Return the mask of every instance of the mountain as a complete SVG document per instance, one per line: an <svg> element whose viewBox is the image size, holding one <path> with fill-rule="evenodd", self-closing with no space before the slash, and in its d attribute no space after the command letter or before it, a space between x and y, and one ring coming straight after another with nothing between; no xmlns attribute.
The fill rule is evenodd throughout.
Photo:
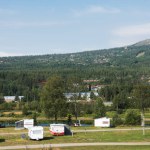
<svg viewBox="0 0 150 150"><path fill-rule="evenodd" d="M146 39L146 40L141 41L134 44L132 45L135 46L150 46L150 39Z"/></svg>
<svg viewBox="0 0 150 150"><path fill-rule="evenodd" d="M115 48L98 50L87 51L78 53L62 54L41 55L35 56L28 56L8 57L1 57L0 60L0 70L9 70L13 69L26 70L38 70L57 69L57 70L66 68L67 69L81 68L112 67L149 67L150 57L150 40L145 40L140 42L139 42L130 46L124 47Z"/></svg>

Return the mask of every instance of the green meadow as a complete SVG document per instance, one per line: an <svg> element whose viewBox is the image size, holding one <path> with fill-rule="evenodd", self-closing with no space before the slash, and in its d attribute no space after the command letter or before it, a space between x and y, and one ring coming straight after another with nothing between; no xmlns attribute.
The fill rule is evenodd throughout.
<svg viewBox="0 0 150 150"><path fill-rule="evenodd" d="M133 130L129 131L109 131L87 132L80 132L82 133L77 132L72 135L64 136L53 136L49 133L48 128L45 128L45 131L48 131L44 133L44 139L39 141L34 140L30 140L28 139L27 130L16 130L13 128L3 128L5 129L0 129L0 146L14 145L35 144L45 144L71 143L81 143L104 142L150 142L150 130L146 130L144 136L142 130L136 131ZM21 135L24 134L26 135L25 139L23 139L22 140ZM79 130L80 128L76 127L78 128L74 128L74 130ZM88 128L91 129L91 128L92 127Z"/></svg>

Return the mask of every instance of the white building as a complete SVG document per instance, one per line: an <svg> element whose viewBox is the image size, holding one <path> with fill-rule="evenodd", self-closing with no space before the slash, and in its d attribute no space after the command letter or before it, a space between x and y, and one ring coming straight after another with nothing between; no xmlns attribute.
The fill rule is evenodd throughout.
<svg viewBox="0 0 150 150"><path fill-rule="evenodd" d="M11 102L15 101L16 96L4 96L4 101L7 102ZM18 96L19 100L20 100L25 97L23 96Z"/></svg>
<svg viewBox="0 0 150 150"><path fill-rule="evenodd" d="M110 118L104 117L103 118L99 118L94 120L94 126L97 127L110 127Z"/></svg>
<svg viewBox="0 0 150 150"><path fill-rule="evenodd" d="M18 129L24 129L24 128L28 129L34 126L34 119L25 119L15 122L15 128Z"/></svg>

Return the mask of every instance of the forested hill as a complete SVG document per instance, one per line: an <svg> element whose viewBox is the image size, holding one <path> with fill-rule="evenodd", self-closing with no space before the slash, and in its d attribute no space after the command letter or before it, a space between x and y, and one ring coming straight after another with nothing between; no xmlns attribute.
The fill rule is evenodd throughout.
<svg viewBox="0 0 150 150"><path fill-rule="evenodd" d="M116 48L99 50L87 51L78 53L62 54L43 55L33 56L28 56L8 57L1 57L0 60L0 70L8 70L13 69L31 70L42 69L47 70L47 68L60 68L64 67L71 68L75 66L85 67L86 66L100 66L104 67L108 66L113 67L136 67L141 66L141 65L146 67L149 66L150 56L150 45L142 45L138 46L137 44L131 46Z"/></svg>
<svg viewBox="0 0 150 150"><path fill-rule="evenodd" d="M100 81L96 84L115 85L125 85L129 86L134 85L140 82L150 83L150 45L146 42L141 42L139 47L139 43L125 47L116 48L99 50L89 51L77 53L67 54L61 54L45 55L33 56L11 57L0 57L0 90L3 95L25 95L29 94L27 98L32 99L35 92L39 93L38 91L41 86L49 77L56 74L61 76L65 79L66 87L65 87L67 92L73 92L73 88L69 88L72 83L80 83L82 88L78 88L79 92L84 91L85 86L83 81L91 79Z"/></svg>

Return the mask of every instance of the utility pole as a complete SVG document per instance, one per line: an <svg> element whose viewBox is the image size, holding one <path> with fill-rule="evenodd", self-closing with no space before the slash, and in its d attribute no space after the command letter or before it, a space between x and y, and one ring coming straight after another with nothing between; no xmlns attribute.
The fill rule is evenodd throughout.
<svg viewBox="0 0 150 150"><path fill-rule="evenodd" d="M143 135L145 135L145 122L144 113L142 111L141 116L141 125L143 128Z"/></svg>

